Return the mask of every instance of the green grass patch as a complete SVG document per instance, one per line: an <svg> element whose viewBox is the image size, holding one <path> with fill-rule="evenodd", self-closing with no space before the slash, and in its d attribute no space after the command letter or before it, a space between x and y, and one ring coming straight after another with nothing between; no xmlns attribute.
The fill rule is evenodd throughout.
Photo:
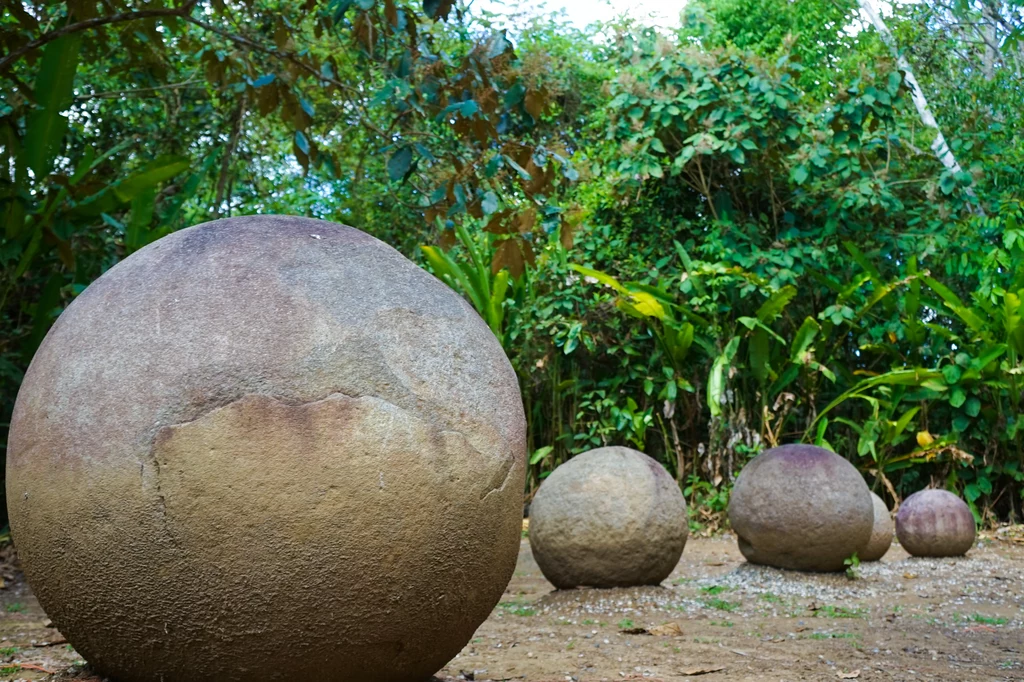
<svg viewBox="0 0 1024 682"><path fill-rule="evenodd" d="M856 639L857 635L853 633L812 633L800 638L804 639L819 640L842 639Z"/></svg>
<svg viewBox="0 0 1024 682"><path fill-rule="evenodd" d="M867 608L850 608L828 605L824 605L814 612L816 617L839 618L864 618L867 612Z"/></svg>
<svg viewBox="0 0 1024 682"><path fill-rule="evenodd" d="M989 625L1003 625L1007 623L1008 619L1004 617L991 617L976 613L968 617L968 620L972 622Z"/></svg>
<svg viewBox="0 0 1024 682"><path fill-rule="evenodd" d="M715 595L719 594L728 590L729 588L722 586L718 585L709 586L700 588L703 593L710 595Z"/></svg>
<svg viewBox="0 0 1024 682"><path fill-rule="evenodd" d="M735 611L741 604L737 602L732 602L718 598L713 598L704 600L705 605L711 608L728 612Z"/></svg>
<svg viewBox="0 0 1024 682"><path fill-rule="evenodd" d="M505 613L518 616L525 617L536 616L536 611L527 602L517 601L510 601L506 602L501 602L498 604L498 608L502 609Z"/></svg>
<svg viewBox="0 0 1024 682"><path fill-rule="evenodd" d="M7 605L5 610L9 613L18 613L25 612L28 608L23 604L15 602Z"/></svg>

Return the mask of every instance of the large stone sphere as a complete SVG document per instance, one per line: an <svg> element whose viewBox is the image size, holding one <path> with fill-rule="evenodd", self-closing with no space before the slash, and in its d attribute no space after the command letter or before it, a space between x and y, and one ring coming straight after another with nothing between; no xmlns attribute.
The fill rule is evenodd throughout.
<svg viewBox="0 0 1024 682"><path fill-rule="evenodd" d="M749 562L802 571L835 571L844 569L844 561L867 544L872 532L874 513L869 489L858 471L845 459L826 449L810 445L785 445L764 451L745 465L736 482L731 495L728 512L731 525L738 538L739 549Z"/></svg>
<svg viewBox="0 0 1024 682"><path fill-rule="evenodd" d="M911 555L922 557L950 557L964 555L973 545L976 535L975 520L967 504L953 493L938 489L928 489L912 494L904 500L897 513L895 523L897 536L902 547Z"/></svg>
<svg viewBox="0 0 1024 682"><path fill-rule="evenodd" d="M497 603L514 569L519 543L525 448L525 420L516 377L495 336L461 297L390 247L356 229L304 218L261 216L214 221L167 236L114 266L76 299L51 329L25 376L11 426L7 487L12 529L28 580L54 624L98 671L121 682L290 681L423 681L457 653Z"/></svg>
<svg viewBox="0 0 1024 682"><path fill-rule="evenodd" d="M688 536L688 519L685 501L676 482L660 464L643 453L629 448L613 446L595 449L573 457L561 465L542 483L531 504L529 538L534 557L546 578L559 589L579 586L608 587L658 584L670 574L678 562Z"/></svg>
<svg viewBox="0 0 1024 682"><path fill-rule="evenodd" d="M865 548L858 553L858 558L862 561L877 561L885 555L891 546L894 532L894 525L889 511L884 501L872 491L871 495L874 512L874 522L871 536Z"/></svg>

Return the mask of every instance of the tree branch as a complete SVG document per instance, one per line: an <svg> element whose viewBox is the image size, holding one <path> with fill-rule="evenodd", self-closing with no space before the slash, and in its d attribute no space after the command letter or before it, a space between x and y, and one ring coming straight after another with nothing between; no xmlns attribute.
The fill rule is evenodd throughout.
<svg viewBox="0 0 1024 682"><path fill-rule="evenodd" d="M228 206L228 215L230 215L231 190L228 181L230 166L233 159L242 128L242 124L247 104L247 97L244 91L239 100L232 118L232 129L228 143L221 160L221 166L213 210L214 216L220 217L222 206L225 200L225 190L227 190L226 199Z"/></svg>
<svg viewBox="0 0 1024 682"><path fill-rule="evenodd" d="M321 81L335 86L341 90L348 92L354 96L352 104L364 110L359 123L385 140L388 136L386 132L369 120L367 113L358 101L360 94L349 85L335 78L328 76L306 62L298 58L294 53L286 52L265 46L256 41L239 34L234 34L195 17L185 16L185 20L197 26L238 44L288 62L314 76Z"/></svg>
<svg viewBox="0 0 1024 682"><path fill-rule="evenodd" d="M117 91L108 91L74 96L76 101L85 101L98 98L119 98L127 96L131 97L143 93L149 93L163 90L183 88L202 82L200 79L191 79L181 82L173 83L157 86L142 88L134 88Z"/></svg>
<svg viewBox="0 0 1024 682"><path fill-rule="evenodd" d="M173 9L163 9L141 10L94 18L70 24L46 33L38 38L13 51L0 60L0 71L4 70L15 61L27 53L63 36L82 31L114 23L122 23L146 18L161 17L186 17L199 0L188 0L182 7Z"/></svg>

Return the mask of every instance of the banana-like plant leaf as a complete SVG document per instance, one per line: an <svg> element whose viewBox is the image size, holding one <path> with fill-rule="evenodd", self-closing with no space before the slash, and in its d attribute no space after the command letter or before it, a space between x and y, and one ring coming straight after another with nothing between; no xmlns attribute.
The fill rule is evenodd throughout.
<svg viewBox="0 0 1024 682"><path fill-rule="evenodd" d="M757 319L763 324L769 324L777 318L797 293L796 287L792 285L787 285L772 294L759 308L756 312Z"/></svg>
<svg viewBox="0 0 1024 682"><path fill-rule="evenodd" d="M504 302L506 298L511 275L507 268L498 272L494 277L491 294L488 301L488 310L487 320L492 331L501 341L502 338L502 328L504 320Z"/></svg>
<svg viewBox="0 0 1024 682"><path fill-rule="evenodd" d="M553 446L545 446L537 449L531 456L529 462L531 466L537 464L553 451Z"/></svg>
<svg viewBox="0 0 1024 682"><path fill-rule="evenodd" d="M619 293L624 294L628 293L626 288L615 278L603 272L575 264L569 264L570 268L586 277L590 277L603 284L610 287Z"/></svg>
<svg viewBox="0 0 1024 682"><path fill-rule="evenodd" d="M1008 344L1012 347L1017 354L1024 354L1024 289L1016 293L1008 292L1004 293L1003 308L1003 317L1004 329Z"/></svg>
<svg viewBox="0 0 1024 682"><path fill-rule="evenodd" d="M979 378L986 367L991 363L999 358L1007 352L1008 348L1006 344L997 344L984 350L982 354L972 360L969 367L962 375L961 380L970 380Z"/></svg>
<svg viewBox="0 0 1024 682"><path fill-rule="evenodd" d="M749 340L748 349L751 370L758 382L763 384L769 376L771 372L769 361L769 338L765 330L757 328Z"/></svg>
<svg viewBox="0 0 1024 682"><path fill-rule="evenodd" d="M931 380L942 380L942 373L937 370L929 370L920 368L894 370L864 379L840 395L819 412L814 421L809 425L808 430L819 420L836 407L851 398L861 398L866 399L869 397L860 394L866 390L879 385L885 385L920 386Z"/></svg>
<svg viewBox="0 0 1024 682"><path fill-rule="evenodd" d="M153 216L156 194L154 186L140 192L132 199L130 219L128 223L125 235L125 245L130 252L136 250L145 244L145 233L147 232Z"/></svg>
<svg viewBox="0 0 1024 682"><path fill-rule="evenodd" d="M795 362L801 362L804 355L813 343L816 336L820 330L820 326L816 320L808 316L801 325L796 334L791 346L790 359Z"/></svg>
<svg viewBox="0 0 1024 682"><path fill-rule="evenodd" d="M740 343L740 336L734 336L730 340L723 351L714 361L708 380L707 401L712 417L716 417L722 414L721 406L724 398L728 369L734 359Z"/></svg>
<svg viewBox="0 0 1024 682"><path fill-rule="evenodd" d="M82 34L77 32L60 37L47 44L43 49L34 89L38 108L27 117L25 139L23 148L27 165L40 178L49 174L67 128L68 121L61 113L71 101L75 76L78 65Z"/></svg>
<svg viewBox="0 0 1024 682"><path fill-rule="evenodd" d="M951 310L973 331L981 337L987 339L989 335L984 321L964 304L958 296L947 287L931 277L923 277L923 281L944 301L947 307Z"/></svg>
<svg viewBox="0 0 1024 682"><path fill-rule="evenodd" d="M158 158L124 180L114 186L114 194L123 202L129 202L142 192L154 187L188 169L191 164L187 158L178 156L166 155Z"/></svg>
<svg viewBox="0 0 1024 682"><path fill-rule="evenodd" d="M642 291L630 291L628 294L632 307L645 317L653 317L663 321L666 315L665 309L657 298L646 292Z"/></svg>
<svg viewBox="0 0 1024 682"><path fill-rule="evenodd" d="M920 409L920 406L915 406L902 415L896 422L894 426L894 437L902 434L910 423L912 419L916 416Z"/></svg>

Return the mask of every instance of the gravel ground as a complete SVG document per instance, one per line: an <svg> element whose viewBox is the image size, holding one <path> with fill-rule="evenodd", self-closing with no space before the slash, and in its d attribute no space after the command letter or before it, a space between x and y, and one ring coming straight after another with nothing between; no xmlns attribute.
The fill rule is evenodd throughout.
<svg viewBox="0 0 1024 682"><path fill-rule="evenodd" d="M542 576L524 540L515 574L503 599L466 648L435 679L442 682L526 680L530 682L640 680L782 680L788 682L845 679L874 680L1024 680L1024 527L1016 526L983 535L967 557L958 559L914 559L895 545L881 562L861 564L854 580L840 574L805 574L745 564L731 535L691 539L676 570L660 587L556 591ZM0 551L0 606L0 680L73 680L98 682L58 631L46 626L46 618L17 570L11 549Z"/></svg>
<svg viewBox="0 0 1024 682"><path fill-rule="evenodd" d="M663 586L625 589L553 591L540 573L524 541L517 570L501 605L479 630L475 639L439 676L445 680L613 680L626 679L685 680L698 675L710 680L1024 680L1024 531L1019 527L983 536L967 557L956 559L913 559L895 544L881 562L861 564L853 580L842 574L807 574L746 564L730 535L690 540L677 568Z"/></svg>

